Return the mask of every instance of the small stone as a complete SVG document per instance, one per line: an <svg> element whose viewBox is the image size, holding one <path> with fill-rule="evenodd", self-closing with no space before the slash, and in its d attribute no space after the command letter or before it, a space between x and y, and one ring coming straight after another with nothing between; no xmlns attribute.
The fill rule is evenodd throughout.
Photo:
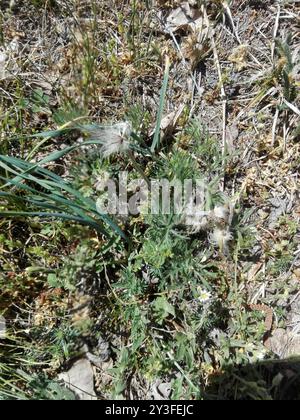
<svg viewBox="0 0 300 420"><path fill-rule="evenodd" d="M4 53L0 52L0 66L4 64L7 59L7 55Z"/></svg>
<svg viewBox="0 0 300 420"><path fill-rule="evenodd" d="M271 337L268 341L268 345L270 350L282 359L290 358L291 357L300 355L300 335L292 333L283 329L276 329Z"/></svg>
<svg viewBox="0 0 300 420"><path fill-rule="evenodd" d="M58 379L64 381L67 387L76 394L78 400L87 400L85 401L97 400L96 395L94 389L94 373L90 362L86 359L81 359L74 364L69 371L61 373L58 377Z"/></svg>

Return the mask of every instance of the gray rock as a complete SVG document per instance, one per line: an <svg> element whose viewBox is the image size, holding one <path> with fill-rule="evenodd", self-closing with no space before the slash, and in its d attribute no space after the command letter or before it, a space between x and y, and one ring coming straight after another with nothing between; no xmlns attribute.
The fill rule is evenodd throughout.
<svg viewBox="0 0 300 420"><path fill-rule="evenodd" d="M58 378L59 380L64 381L66 385L69 389L75 393L78 400L87 400L85 401L97 400L96 395L94 389L94 373L90 362L86 359L80 359L73 365L69 371L61 373Z"/></svg>
<svg viewBox="0 0 300 420"><path fill-rule="evenodd" d="M300 335L287 331L283 329L276 329L273 334L269 341L269 346L270 350L282 359L290 358L291 357L300 355Z"/></svg>

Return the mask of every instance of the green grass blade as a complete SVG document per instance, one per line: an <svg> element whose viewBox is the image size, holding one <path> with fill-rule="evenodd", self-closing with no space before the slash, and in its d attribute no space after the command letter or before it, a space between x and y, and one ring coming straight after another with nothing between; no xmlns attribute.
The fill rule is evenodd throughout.
<svg viewBox="0 0 300 420"><path fill-rule="evenodd" d="M97 231L102 234L103 234L103 230L97 223L93 221L93 222L88 221L85 219L72 215L64 213L39 212L11 211L0 211L0 217L37 217L43 219L43 218L48 219L60 219L68 221L75 221L81 223L79 224L87 225L94 228Z"/></svg>
<svg viewBox="0 0 300 420"><path fill-rule="evenodd" d="M18 188L32 192L38 195L42 196L46 199L50 198L61 205L65 205L68 209L72 209L77 215L79 214L84 218L84 212L90 212L96 215L101 220L112 228L114 232L128 242L128 238L114 221L106 215L99 213L97 209L96 204L93 200L83 196L80 192L74 189L60 177L45 169L30 163L14 158L2 155L0 158L0 167L17 176L12 179L5 179L6 183L5 186L14 185ZM21 180L25 180L36 183L41 187L49 191L51 195L40 192L29 187L20 182ZM31 175L32 172L36 172L53 179L54 180L40 179L33 175ZM64 191L76 198L72 201L67 199L59 192ZM88 222L92 223L93 219L86 215ZM19 173L20 170L24 172ZM13 165L16 169L12 168ZM104 228L102 233L105 232ZM2 176L0 179L4 179Z"/></svg>
<svg viewBox="0 0 300 420"><path fill-rule="evenodd" d="M72 152L83 147L91 145L98 145L96 144L102 145L101 141L94 140L92 141L88 141L68 147L60 151L57 151L52 153L38 162L34 164L30 163L28 169L24 172L28 173L32 173L42 165L47 163L54 162L59 159ZM7 161L16 158L12 158L4 155L0 155L0 161ZM1 189L5 187L5 185L0 187ZM22 180L21 179L17 177L18 180Z"/></svg>
<svg viewBox="0 0 300 420"><path fill-rule="evenodd" d="M168 56L166 60L165 70L163 83L160 96L160 100L159 109L157 117L156 127L153 142L151 148L151 152L154 153L159 144L160 140L161 125L163 112L164 111L165 101L168 85L170 70L170 61Z"/></svg>

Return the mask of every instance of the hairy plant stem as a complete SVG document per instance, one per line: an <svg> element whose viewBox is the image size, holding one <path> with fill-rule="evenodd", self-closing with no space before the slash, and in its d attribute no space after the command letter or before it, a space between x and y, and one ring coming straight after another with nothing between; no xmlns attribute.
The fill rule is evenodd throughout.
<svg viewBox="0 0 300 420"><path fill-rule="evenodd" d="M144 181L147 183L148 187L151 187L151 183L150 181L145 174L141 167L136 160L134 155L132 151L130 149L128 152L127 150L127 155L129 158L132 164L132 165L136 171L140 174Z"/></svg>

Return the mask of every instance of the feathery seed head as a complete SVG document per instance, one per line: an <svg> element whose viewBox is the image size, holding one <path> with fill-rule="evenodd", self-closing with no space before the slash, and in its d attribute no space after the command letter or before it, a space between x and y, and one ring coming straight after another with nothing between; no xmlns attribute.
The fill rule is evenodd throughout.
<svg viewBox="0 0 300 420"><path fill-rule="evenodd" d="M215 228L211 235L210 236L210 240L212 244L219 247L221 251L221 252L226 251L228 247L228 243L233 239L233 236L229 229L225 229Z"/></svg>
<svg viewBox="0 0 300 420"><path fill-rule="evenodd" d="M104 158L106 158L112 155L126 153L130 148L130 138L132 131L132 125L128 122L122 122L111 126L92 129L90 135L93 140L101 141L100 151Z"/></svg>

